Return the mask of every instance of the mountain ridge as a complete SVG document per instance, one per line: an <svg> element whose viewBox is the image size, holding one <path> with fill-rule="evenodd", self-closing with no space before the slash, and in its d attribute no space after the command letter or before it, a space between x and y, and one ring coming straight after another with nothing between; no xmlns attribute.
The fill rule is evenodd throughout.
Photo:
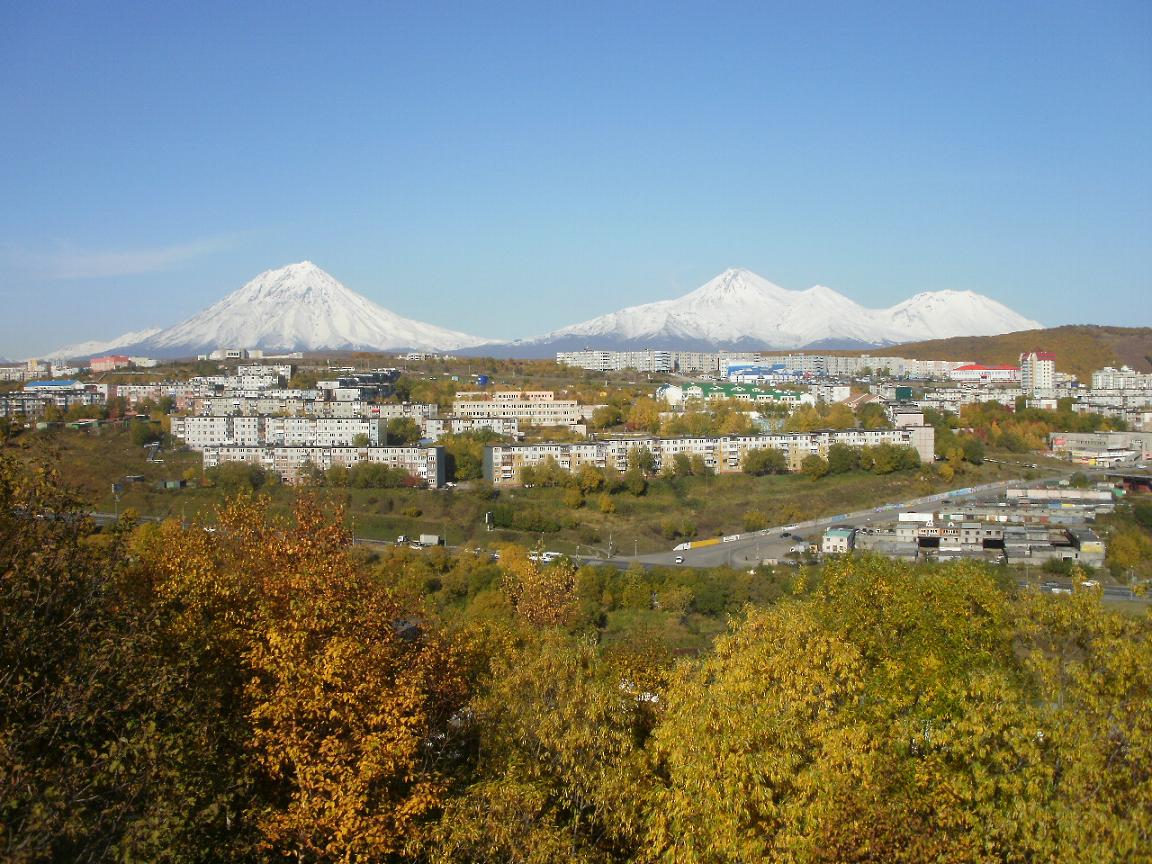
<svg viewBox="0 0 1152 864"><path fill-rule="evenodd" d="M747 269L731 268L680 297L631 306L534 337L510 341L488 339L404 318L351 290L308 260L264 272L192 317L162 330L131 333L114 340L86 342L60 349L50 356L80 357L115 351L164 357L189 356L225 347L259 348L267 351L412 350L455 351L473 355L543 357L560 350L657 348L680 350L725 350L876 349L906 342L961 335L984 335L1034 329L1042 326L992 299L970 291L921 292L886 309L869 309L827 286L817 285L801 291L788 290Z"/></svg>
<svg viewBox="0 0 1152 864"><path fill-rule="evenodd" d="M526 350L583 340L588 348L603 348L624 342L684 350L687 343L730 349L738 344L768 349L798 349L817 344L851 343L879 347L911 341L960 335L986 335L1043 327L995 300L971 291L946 290L920 293L887 309L868 309L827 286L817 285L802 291L787 290L750 271L733 267L679 298L635 305L511 344Z"/></svg>

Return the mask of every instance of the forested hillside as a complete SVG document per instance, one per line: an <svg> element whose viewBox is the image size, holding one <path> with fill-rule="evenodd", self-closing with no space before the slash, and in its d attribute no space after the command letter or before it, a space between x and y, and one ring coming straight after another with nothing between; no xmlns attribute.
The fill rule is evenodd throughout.
<svg viewBox="0 0 1152 864"><path fill-rule="evenodd" d="M97 533L50 465L30 470L0 454L0 858L6 861L729 862L1152 862L1152 618L1109 611L1091 589L1064 598L1016 590L983 565L911 566L866 556L828 564L821 576L803 569L742 605L709 652L677 657L656 622L608 642L599 624L607 604L626 603L664 618L688 615L705 587L556 563L543 568L514 546L495 563L467 554L366 556L353 547L340 518L304 496L292 519L274 519L260 499L238 498L221 511L213 530L171 522Z"/></svg>
<svg viewBox="0 0 1152 864"><path fill-rule="evenodd" d="M1109 365L1117 367L1124 364L1140 372L1152 372L1152 328L1133 328L1087 325L1070 325L1040 330L1035 330L981 337L961 337L902 344L883 351L845 352L851 354L882 353L918 359L961 360L987 364L1016 364L1021 353L1034 350L1055 352L1057 371L1076 375L1084 383L1089 383L1092 371Z"/></svg>

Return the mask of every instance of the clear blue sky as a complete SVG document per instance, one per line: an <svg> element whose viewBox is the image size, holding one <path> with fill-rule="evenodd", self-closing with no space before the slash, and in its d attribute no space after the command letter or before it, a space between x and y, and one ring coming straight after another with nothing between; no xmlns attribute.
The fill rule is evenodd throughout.
<svg viewBox="0 0 1152 864"><path fill-rule="evenodd" d="M1152 325L1152 2L1141 2L609 3L34 3L0 0L0 356L24 357L74 341L179 321L270 267L310 258L349 286L401 314L487 336L522 338L635 303L678 296L729 266L745 266L790 289L825 284L868 306L890 305L920 290L969 289L987 294L1046 324L1077 322Z"/></svg>

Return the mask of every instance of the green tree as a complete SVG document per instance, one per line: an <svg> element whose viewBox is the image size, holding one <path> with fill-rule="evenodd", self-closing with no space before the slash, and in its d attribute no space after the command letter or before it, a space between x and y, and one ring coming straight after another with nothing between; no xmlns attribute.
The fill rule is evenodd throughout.
<svg viewBox="0 0 1152 864"><path fill-rule="evenodd" d="M859 453L857 449L846 444L838 442L830 445L828 452L828 474L841 474L850 472L859 468Z"/></svg>
<svg viewBox="0 0 1152 864"><path fill-rule="evenodd" d="M418 421L408 417L396 417L389 420L387 426L387 443L391 446L410 446L419 442L422 433Z"/></svg>
<svg viewBox="0 0 1152 864"><path fill-rule="evenodd" d="M878 429L891 428L892 424L888 417L883 405L879 403L864 403L857 411L857 417L860 427L866 429Z"/></svg>
<svg viewBox="0 0 1152 864"><path fill-rule="evenodd" d="M982 442L977 438L973 436L961 436L960 439L964 460L972 464L979 465L983 463L985 456L985 448Z"/></svg>
<svg viewBox="0 0 1152 864"><path fill-rule="evenodd" d="M226 494L233 495L242 492L249 492L257 490L264 486L268 479L267 473L261 465L245 462L226 462L205 471L205 477L209 483L218 487Z"/></svg>
<svg viewBox="0 0 1152 864"><path fill-rule="evenodd" d="M591 425L596 429L601 430L616 426L623 422L623 415L619 407L612 405L604 405L593 411L591 419Z"/></svg>
<svg viewBox="0 0 1152 864"><path fill-rule="evenodd" d="M643 473L638 468L630 468L623 476L625 486L629 493L637 497L644 495L646 493L648 485Z"/></svg>
<svg viewBox="0 0 1152 864"><path fill-rule="evenodd" d="M781 451L774 448L757 448L746 451L744 455L742 470L747 474L755 476L762 476L770 474L782 474L788 472L788 460L786 455Z"/></svg>
<svg viewBox="0 0 1152 864"><path fill-rule="evenodd" d="M816 454L811 454L804 458L801 464L801 471L812 480L816 480L826 475L829 469L828 462L822 457Z"/></svg>
<svg viewBox="0 0 1152 864"><path fill-rule="evenodd" d="M645 446L630 448L627 459L628 469L637 471L646 476L653 476L656 472L656 458L649 448Z"/></svg>

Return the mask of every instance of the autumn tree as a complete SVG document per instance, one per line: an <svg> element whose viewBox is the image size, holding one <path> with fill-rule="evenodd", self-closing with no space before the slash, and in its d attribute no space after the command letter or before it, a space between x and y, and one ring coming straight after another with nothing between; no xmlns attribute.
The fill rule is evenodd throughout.
<svg viewBox="0 0 1152 864"><path fill-rule="evenodd" d="M382 860L414 843L424 824L439 807L451 772L455 736L450 720L468 694L453 649L397 601L387 585L358 571L348 554L349 537L338 515L326 517L312 499L301 498L292 522L270 517L264 503L240 499L220 512L215 535L167 523L153 559L160 597L179 615L173 622L173 636L187 636L205 620L214 621L214 642L224 661L244 672L243 700L254 769L268 792L246 813L268 851L315 860Z"/></svg>

